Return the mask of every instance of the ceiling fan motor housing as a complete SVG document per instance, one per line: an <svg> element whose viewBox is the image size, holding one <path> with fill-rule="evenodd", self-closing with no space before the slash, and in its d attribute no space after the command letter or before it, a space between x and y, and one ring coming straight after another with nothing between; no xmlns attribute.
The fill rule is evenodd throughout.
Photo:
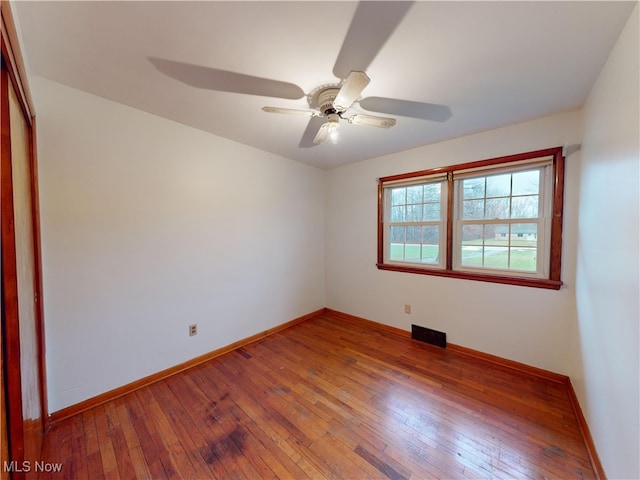
<svg viewBox="0 0 640 480"><path fill-rule="evenodd" d="M334 87L330 87L323 90L318 93L318 102L320 111L327 116L333 114L342 112L336 112L332 102L335 100L336 96L339 91L339 88Z"/></svg>

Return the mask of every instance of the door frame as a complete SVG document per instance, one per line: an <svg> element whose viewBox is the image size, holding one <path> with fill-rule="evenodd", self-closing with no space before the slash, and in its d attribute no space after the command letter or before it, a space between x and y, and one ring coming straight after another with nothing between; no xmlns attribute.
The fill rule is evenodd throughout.
<svg viewBox="0 0 640 480"><path fill-rule="evenodd" d="M0 176L2 259L2 331L3 379L5 383L5 410L2 415L8 422L9 459L14 461L33 460L25 458L25 436L22 406L22 394L20 364L20 344L18 306L18 290L13 202L13 187L10 127L8 120L9 106L8 88L10 82L18 97L24 118L29 128L29 167L31 190L34 272L35 331L36 339L41 418L36 426L39 439L36 447L40 447L44 433L49 426L46 375L44 327L44 313L42 301L42 267L35 127L35 119L32 98L29 91L24 63L19 47L17 34L9 2L2 0L0 8L2 25L1 46L2 61L1 94L0 106L3 120L2 125ZM19 478L22 474L14 472L12 478Z"/></svg>

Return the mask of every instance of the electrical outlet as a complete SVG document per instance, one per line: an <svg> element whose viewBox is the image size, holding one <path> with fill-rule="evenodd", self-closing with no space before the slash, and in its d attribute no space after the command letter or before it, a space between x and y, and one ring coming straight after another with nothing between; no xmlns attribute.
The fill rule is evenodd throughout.
<svg viewBox="0 0 640 480"><path fill-rule="evenodd" d="M193 325L189 325L189 336L193 336L197 335L197 324L191 324Z"/></svg>
<svg viewBox="0 0 640 480"><path fill-rule="evenodd" d="M407 314L411 314L411 305L407 304L405 304L404 309L405 313Z"/></svg>

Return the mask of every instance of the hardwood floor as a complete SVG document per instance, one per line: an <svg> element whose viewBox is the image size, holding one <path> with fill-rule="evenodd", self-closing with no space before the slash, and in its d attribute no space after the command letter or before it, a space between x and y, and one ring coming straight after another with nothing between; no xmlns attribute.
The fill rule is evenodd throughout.
<svg viewBox="0 0 640 480"><path fill-rule="evenodd" d="M542 478L595 478L565 384L520 373L452 351L439 349L355 320L324 314L55 425L46 437L42 461L63 463L61 472L42 474L40 478L71 479L128 478L252 479L269 478L319 479Z"/></svg>

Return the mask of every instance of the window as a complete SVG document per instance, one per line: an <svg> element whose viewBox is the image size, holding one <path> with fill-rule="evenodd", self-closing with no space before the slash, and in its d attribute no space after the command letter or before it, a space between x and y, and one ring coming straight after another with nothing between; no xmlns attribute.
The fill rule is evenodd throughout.
<svg viewBox="0 0 640 480"><path fill-rule="evenodd" d="M381 178L379 185L378 269L390 270L556 289L561 287L560 273L564 161L561 147L505 157Z"/></svg>
<svg viewBox="0 0 640 480"><path fill-rule="evenodd" d="M387 255L390 261L416 263L427 265L442 266L441 246L443 242L446 227L443 221L443 198L443 194L446 190L446 183L434 181L407 186L397 185L388 189L388 196L389 238Z"/></svg>

